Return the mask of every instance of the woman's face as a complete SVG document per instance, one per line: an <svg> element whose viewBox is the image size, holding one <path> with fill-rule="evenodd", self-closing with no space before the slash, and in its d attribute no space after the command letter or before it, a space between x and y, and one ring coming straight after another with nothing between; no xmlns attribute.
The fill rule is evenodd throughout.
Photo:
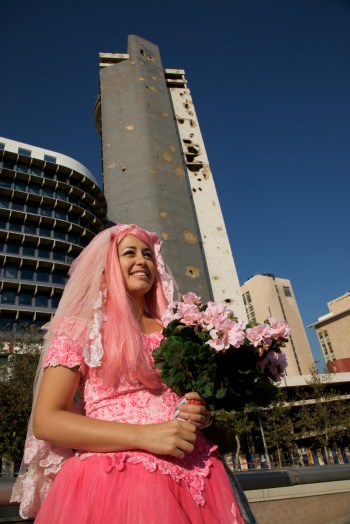
<svg viewBox="0 0 350 524"><path fill-rule="evenodd" d="M129 294L135 298L143 297L152 287L155 279L156 268L154 263L151 249L143 241L132 235L126 235L118 245L118 254L121 271L124 279L126 289Z"/></svg>

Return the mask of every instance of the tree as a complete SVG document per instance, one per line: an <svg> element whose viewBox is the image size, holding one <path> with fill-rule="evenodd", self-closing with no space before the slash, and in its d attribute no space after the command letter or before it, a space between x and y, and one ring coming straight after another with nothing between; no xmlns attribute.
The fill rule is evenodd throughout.
<svg viewBox="0 0 350 524"><path fill-rule="evenodd" d="M254 424L253 422L249 420L250 407L248 407L243 411L234 411L228 412L224 410L220 410L215 413L214 424L205 431L208 438L218 445L221 453L226 453L235 449L236 450L234 463L238 465L241 446L241 437L246 434L249 434Z"/></svg>
<svg viewBox="0 0 350 524"><path fill-rule="evenodd" d="M297 417L295 428L299 430L299 437L311 437L319 446L323 447L326 462L328 462L327 448L337 440L349 433L350 427L350 408L349 401L331 388L332 378L332 374L320 374L315 367L311 371L311 379L307 382L310 387L310 393L301 395L302 401Z"/></svg>
<svg viewBox="0 0 350 524"><path fill-rule="evenodd" d="M282 390L280 390L276 399L268 408L259 411L261 422L264 429L264 434L267 450L276 450L278 458L278 463L281 468L282 466L282 458L281 451L283 447L285 447L291 450L293 448L295 437L290 413L293 406L292 402L287 402L287 398L286 393Z"/></svg>
<svg viewBox="0 0 350 524"><path fill-rule="evenodd" d="M32 397L33 383L40 353L42 342L42 335L37 326L33 325L22 326L21 331L9 329L2 330L0 334L0 421L0 458L4 456L12 461L20 458L23 452L27 426L32 406Z"/></svg>

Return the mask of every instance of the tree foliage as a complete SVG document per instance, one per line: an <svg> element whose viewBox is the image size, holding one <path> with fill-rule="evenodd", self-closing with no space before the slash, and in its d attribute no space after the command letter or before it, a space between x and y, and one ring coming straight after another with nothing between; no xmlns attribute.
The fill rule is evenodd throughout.
<svg viewBox="0 0 350 524"><path fill-rule="evenodd" d="M350 405L348 399L344 399L331 387L332 379L332 374L320 374L315 367L311 373L311 377L308 383L310 390L309 394L302 394L302 403L298 412L295 427L299 432L299 437L309 437L319 445L325 449L333 444L344 436L349 434L350 430Z"/></svg>
<svg viewBox="0 0 350 524"><path fill-rule="evenodd" d="M31 411L33 383L40 353L42 337L38 327L29 325L16 332L11 329L2 330L0 334L0 454L13 461L21 457L23 450L29 416Z"/></svg>

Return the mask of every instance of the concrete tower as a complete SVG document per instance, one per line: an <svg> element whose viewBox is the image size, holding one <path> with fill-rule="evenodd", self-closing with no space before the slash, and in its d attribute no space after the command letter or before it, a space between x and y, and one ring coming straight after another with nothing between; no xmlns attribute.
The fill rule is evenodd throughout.
<svg viewBox="0 0 350 524"><path fill-rule="evenodd" d="M183 293L192 290L201 296L204 301L212 299L229 304L239 316L246 318L237 275L214 183L191 97L183 70L163 69L158 47L137 36L128 36L128 54L100 53L100 94L96 106L96 125L102 141L103 177L104 191L108 206L108 217L111 222L135 223L149 230L157 231L164 240L164 254Z"/></svg>

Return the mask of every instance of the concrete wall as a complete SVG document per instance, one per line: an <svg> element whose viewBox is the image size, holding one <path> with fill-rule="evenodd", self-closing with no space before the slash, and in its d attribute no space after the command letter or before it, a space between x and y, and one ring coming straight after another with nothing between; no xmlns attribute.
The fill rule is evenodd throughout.
<svg viewBox="0 0 350 524"><path fill-rule="evenodd" d="M247 497L259 524L300 524L350 524L350 480L341 481L327 482L259 490L245 491Z"/></svg>

